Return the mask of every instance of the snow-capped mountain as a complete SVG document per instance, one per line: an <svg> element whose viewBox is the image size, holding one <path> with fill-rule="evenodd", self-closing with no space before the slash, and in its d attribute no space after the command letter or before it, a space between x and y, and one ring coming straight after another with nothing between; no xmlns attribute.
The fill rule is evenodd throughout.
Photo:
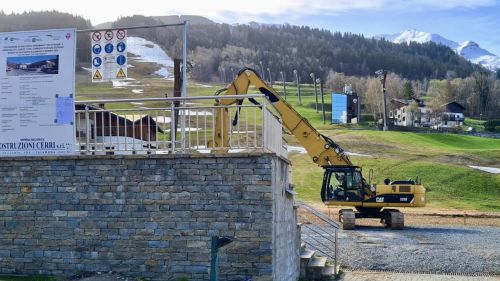
<svg viewBox="0 0 500 281"><path fill-rule="evenodd" d="M379 35L375 36L376 39L380 39L384 38L389 41L396 43L411 43L409 42L425 43L430 41L450 47L453 50L458 54L470 61L481 65L491 70L495 70L500 68L500 57L497 56L486 50L481 48L475 41L467 41L460 43L447 39L439 35L415 30L407 30L400 33L389 35Z"/></svg>

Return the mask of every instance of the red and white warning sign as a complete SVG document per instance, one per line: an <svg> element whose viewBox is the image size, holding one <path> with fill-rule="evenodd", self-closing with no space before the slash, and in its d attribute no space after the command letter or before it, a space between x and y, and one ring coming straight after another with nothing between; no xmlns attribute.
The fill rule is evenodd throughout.
<svg viewBox="0 0 500 281"><path fill-rule="evenodd" d="M110 30L96 31L91 33L92 74L92 82L104 82L114 80L122 80L127 78L127 42L126 38L127 32L123 29L116 30Z"/></svg>

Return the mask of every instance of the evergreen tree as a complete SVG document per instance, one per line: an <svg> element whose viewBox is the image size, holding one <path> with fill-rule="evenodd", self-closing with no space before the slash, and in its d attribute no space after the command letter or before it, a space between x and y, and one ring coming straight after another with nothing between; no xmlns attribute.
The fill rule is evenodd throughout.
<svg viewBox="0 0 500 281"><path fill-rule="evenodd" d="M403 86L403 96L407 99L411 99L414 95L414 91L412 85L413 84L409 81L406 81Z"/></svg>

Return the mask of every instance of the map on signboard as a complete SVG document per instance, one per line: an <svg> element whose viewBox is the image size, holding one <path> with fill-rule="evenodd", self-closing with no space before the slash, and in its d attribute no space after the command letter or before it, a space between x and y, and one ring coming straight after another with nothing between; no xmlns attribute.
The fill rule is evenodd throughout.
<svg viewBox="0 0 500 281"><path fill-rule="evenodd" d="M55 123L60 124L73 124L74 120L74 106L73 95L70 95L66 97L56 95L56 116Z"/></svg>
<svg viewBox="0 0 500 281"><path fill-rule="evenodd" d="M105 82L115 80L121 80L127 78L127 51L126 30L122 29L118 29L116 30L110 30L96 31L91 33L92 72L92 82Z"/></svg>

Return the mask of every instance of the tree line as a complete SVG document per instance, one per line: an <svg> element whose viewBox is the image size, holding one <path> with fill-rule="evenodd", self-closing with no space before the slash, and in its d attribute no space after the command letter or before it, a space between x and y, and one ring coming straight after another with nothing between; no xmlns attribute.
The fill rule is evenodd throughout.
<svg viewBox="0 0 500 281"><path fill-rule="evenodd" d="M238 70L245 66L252 67L259 71L264 76L269 76L268 67L274 80L281 79L280 71L284 73L288 82L293 80L293 70L297 70L301 79L308 79L310 73L314 73L324 80L330 71L359 76L373 75L376 70L383 68L395 73L407 79L417 80L428 79L442 79L451 73L455 76L465 78L481 67L465 60L448 47L430 42L423 44L414 43L406 44L395 44L391 42L369 38L357 34L336 32L304 26L282 25L262 25L194 24L189 27L189 59L193 65L191 76L198 81L218 81L227 79ZM149 29L131 30L129 34L146 38L161 45L171 57L181 57L182 37L180 28L155 28ZM162 24L151 17L139 16L119 18L114 24L115 27L126 26Z"/></svg>

